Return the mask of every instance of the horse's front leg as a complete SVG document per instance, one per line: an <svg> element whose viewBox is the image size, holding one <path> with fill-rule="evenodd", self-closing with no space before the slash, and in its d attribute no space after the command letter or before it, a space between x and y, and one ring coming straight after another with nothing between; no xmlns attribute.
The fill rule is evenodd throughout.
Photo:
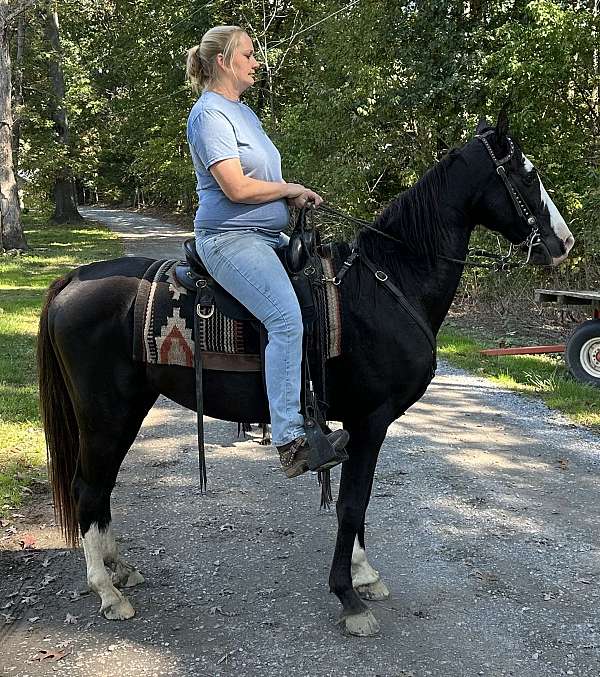
<svg viewBox="0 0 600 677"><path fill-rule="evenodd" d="M354 588L352 577L352 556L356 537L363 524L379 450L387 432L387 422L382 421L380 417L373 416L345 426L351 435L348 447L349 459L343 464L339 494L336 507L338 519L338 532L335 551L329 579L330 590L336 594L343 606L342 620L347 631L352 634L362 636L375 635L379 629L378 623L366 604L362 601Z"/></svg>

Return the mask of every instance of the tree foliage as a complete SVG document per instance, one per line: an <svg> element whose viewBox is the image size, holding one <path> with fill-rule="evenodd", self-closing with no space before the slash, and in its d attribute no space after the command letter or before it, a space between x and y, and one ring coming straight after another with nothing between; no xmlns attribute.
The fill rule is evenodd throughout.
<svg viewBox="0 0 600 677"><path fill-rule="evenodd" d="M185 137L186 116L195 98L184 80L185 53L211 25L235 22L247 28L265 65L262 78L247 97L283 154L285 178L309 184L334 204L362 216L372 215L399 192L412 184L444 151L469 139L481 115L495 118L501 106L509 107L514 134L540 169L580 243L570 266L588 270L600 254L600 195L599 16L594 0L442 0L436 3L419 0L349 0L345 3L328 0L193 0L186 2L143 0L112 0L105 3L57 1L72 140L68 158L82 198L97 194L100 200L131 203L138 195L148 202L194 211L195 183ZM50 190L49 179L64 160L49 117L48 47L34 16L23 78L25 100L22 112L20 165L29 178L25 202L42 199Z"/></svg>

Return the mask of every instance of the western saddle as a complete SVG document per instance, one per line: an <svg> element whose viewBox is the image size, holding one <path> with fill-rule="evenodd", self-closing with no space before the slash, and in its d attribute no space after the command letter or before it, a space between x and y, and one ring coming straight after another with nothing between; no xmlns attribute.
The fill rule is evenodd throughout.
<svg viewBox="0 0 600 677"><path fill-rule="evenodd" d="M305 430L310 449L309 468L314 471L336 454L341 462L348 459L345 450L335 450L325 436L331 431L326 424L325 414L318 402L325 400L325 393L315 394L309 363L317 364L324 374L324 357L320 355L309 355L307 346L317 318L314 290L315 284L322 284L323 273L319 255L320 243L318 231L306 227L307 208L303 208L300 212L288 245L276 251L288 273L300 305L304 328L302 370L303 386L302 411L305 422ZM194 238L184 241L185 262L178 265L175 272L176 279L187 289L196 293L194 320L194 333L197 338L200 334L201 323L212 315L216 308L225 315L236 320L254 322L260 325L261 363L264 383L264 349L268 341L266 329L242 304L218 284L206 269L196 250ZM206 468L204 448L203 413L202 360L201 350L194 350L200 480L201 490L206 488ZM327 471L322 479L329 486Z"/></svg>

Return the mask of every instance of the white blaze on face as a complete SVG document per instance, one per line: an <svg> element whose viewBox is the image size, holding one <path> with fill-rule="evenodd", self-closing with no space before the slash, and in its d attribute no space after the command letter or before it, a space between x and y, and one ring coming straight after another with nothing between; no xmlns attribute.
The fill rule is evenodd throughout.
<svg viewBox="0 0 600 677"><path fill-rule="evenodd" d="M574 244L574 238L562 216L547 192L541 180L538 175L541 198L542 203L546 205L550 216L550 225L554 233L563 243L565 247L565 254L560 257L553 258L553 264L556 265L566 259L569 252ZM524 166L527 172L533 171L534 167L528 158L524 155Z"/></svg>

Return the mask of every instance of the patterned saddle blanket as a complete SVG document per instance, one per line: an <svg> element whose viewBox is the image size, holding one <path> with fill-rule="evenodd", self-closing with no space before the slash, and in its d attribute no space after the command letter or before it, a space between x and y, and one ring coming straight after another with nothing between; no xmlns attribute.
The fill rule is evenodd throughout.
<svg viewBox="0 0 600 677"><path fill-rule="evenodd" d="M164 260L155 262L149 267L139 285L134 310L134 359L148 364L181 366L193 369L196 340L194 331L195 293L181 285L175 275L175 268L182 262L175 260ZM204 369L231 371L261 371L260 340L260 326L257 320L249 321L237 320L227 317L216 306L214 312L200 323L201 332L198 338ZM341 353L341 320L339 288L331 284L322 284L315 289L315 301L318 323L321 328L321 350L326 360ZM332 259L322 258L324 277L334 278Z"/></svg>

